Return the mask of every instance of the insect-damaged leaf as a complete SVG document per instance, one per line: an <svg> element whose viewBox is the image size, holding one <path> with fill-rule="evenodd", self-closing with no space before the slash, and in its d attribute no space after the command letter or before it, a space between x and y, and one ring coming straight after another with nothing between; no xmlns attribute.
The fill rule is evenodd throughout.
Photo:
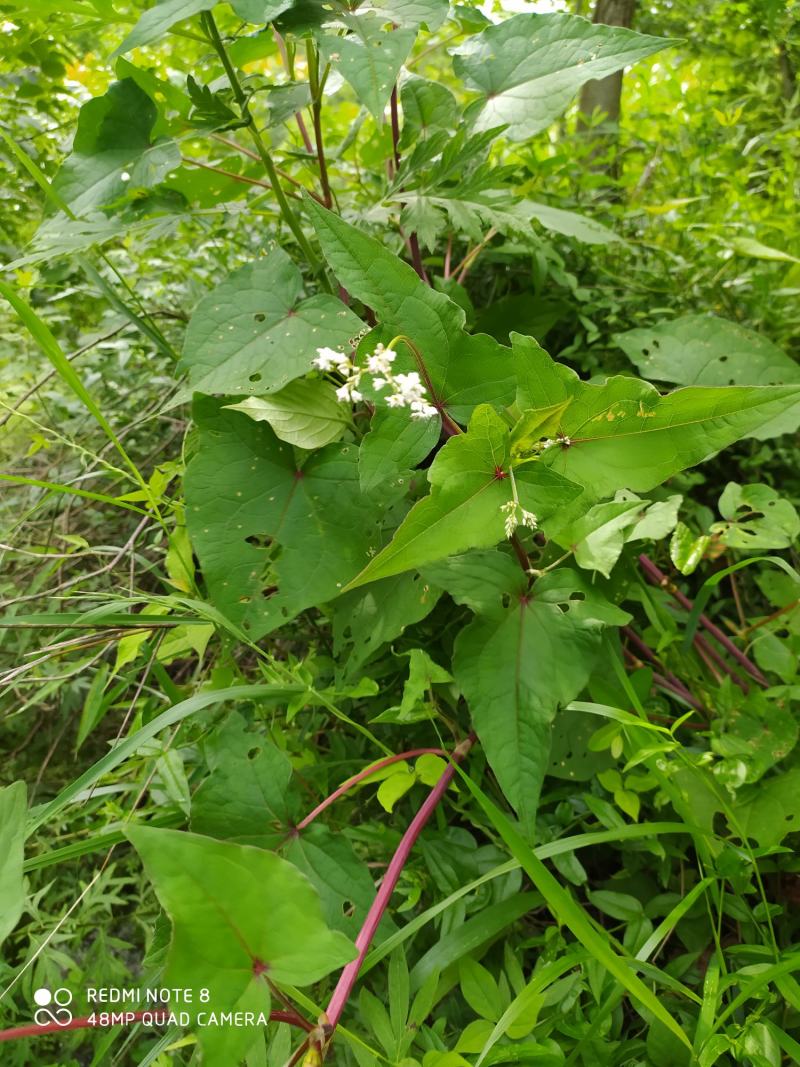
<svg viewBox="0 0 800 1067"><path fill-rule="evenodd" d="M356 447L348 444L332 444L297 461L291 446L278 440L266 424L256 423L239 412L223 410L221 403L211 398L198 398L193 413L201 434L198 451L186 470L185 483L187 527L213 604L228 618L246 628L253 639L271 630L307 607L335 597L379 547L380 506L360 491Z"/></svg>
<svg viewBox="0 0 800 1067"><path fill-rule="evenodd" d="M304 300L301 272L281 249L274 249L264 258L239 268L202 299L195 308L187 328L180 368L188 372L189 383L194 390L209 394L261 394L272 393L309 371L319 345L342 348L363 329L361 321L337 298L321 293Z"/></svg>

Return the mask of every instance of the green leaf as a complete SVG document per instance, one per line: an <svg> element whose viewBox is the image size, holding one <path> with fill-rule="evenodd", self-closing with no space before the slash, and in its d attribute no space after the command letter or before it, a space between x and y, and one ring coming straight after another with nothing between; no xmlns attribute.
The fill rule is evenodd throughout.
<svg viewBox="0 0 800 1067"><path fill-rule="evenodd" d="M573 550L575 560L581 568L599 571L607 578L620 555L626 540L626 532L633 524L635 518L649 501L616 500L592 506L584 515L558 531L557 537L560 543L569 545Z"/></svg>
<svg viewBox="0 0 800 1067"><path fill-rule="evenodd" d="M409 651L409 675L404 685L402 698L399 706L388 709L371 721L380 722L410 723L431 718L435 711L425 699L433 683L447 683L452 681L451 674L432 660L430 656L423 649L415 648Z"/></svg>
<svg viewBox="0 0 800 1067"><path fill-rule="evenodd" d="M320 52L331 65L352 87L359 102L370 111L376 121L380 123L400 70L412 47L416 36L416 28L399 28L385 32L382 28L385 18L366 13L358 16L346 15L341 19L351 33L343 37L326 35L319 38Z"/></svg>
<svg viewBox="0 0 800 1067"><path fill-rule="evenodd" d="M295 686L278 686L274 684L233 686L217 690L203 691L174 705L116 744L113 749L62 789L53 800L32 810L28 826L28 833L32 833L41 826L49 822L80 795L83 790L87 790L105 775L121 764L161 731L206 708L226 701L245 700L259 700L263 702L285 702L306 689L299 683Z"/></svg>
<svg viewBox="0 0 800 1067"><path fill-rule="evenodd" d="M231 6L239 17L254 24L265 24L271 22L292 6L292 0L229 0Z"/></svg>
<svg viewBox="0 0 800 1067"><path fill-rule="evenodd" d="M642 375L649 379L683 385L721 386L726 385L757 385L761 386L800 383L800 366L767 338L756 332L729 321L713 316L696 314L679 317L650 328L639 328L615 336L615 340ZM795 430L800 422L800 411L790 410L747 434L761 440Z"/></svg>
<svg viewBox="0 0 800 1067"><path fill-rule="evenodd" d="M570 611L539 600L534 594L517 596L503 613L487 617L478 616L459 633L454 648L453 671L467 701L473 723L490 764L506 797L517 812L526 834L532 839L540 790L549 760L551 727L558 707L574 699L586 683L600 647L601 626L594 621L574 620Z"/></svg>
<svg viewBox="0 0 800 1067"><path fill-rule="evenodd" d="M629 377L611 377L602 384L584 383L568 368L555 364L533 340L512 335L520 383L516 405L521 411L542 408L568 401L558 422L556 441L543 454L544 462L561 475L586 487L581 503L611 495L622 487L639 492L649 490L685 468L697 464L782 413L800 406L800 386L768 387L683 388L662 397L651 384Z"/></svg>
<svg viewBox="0 0 800 1067"><path fill-rule="evenodd" d="M449 7L448 0L370 0L362 6L365 10L373 11L385 21L390 21L400 26L424 27L430 32L436 31L447 18Z"/></svg>
<svg viewBox="0 0 800 1067"><path fill-rule="evenodd" d="M369 872L365 865L356 855L347 837L317 822L291 837L284 851L285 858L291 862L308 878L319 894L324 917L329 926L352 937L356 936L374 898L375 888ZM385 918L380 931L390 932L394 925Z"/></svg>
<svg viewBox="0 0 800 1067"><path fill-rule="evenodd" d="M402 149L413 147L420 141L425 139L433 132L439 130L451 131L453 127L453 118L456 113L457 107L454 96L447 87L440 83L423 78L409 72L405 72L400 85L400 98L403 116L403 125L400 143Z"/></svg>
<svg viewBox="0 0 800 1067"><path fill-rule="evenodd" d="M564 13L549 14L521 14L489 27L454 51L455 74L482 95L469 112L478 131L507 124L507 136L515 140L524 140L543 130L561 114L585 81L605 77L674 43L669 40L646 36L624 28L607 26Z"/></svg>
<svg viewBox="0 0 800 1067"><path fill-rule="evenodd" d="M506 516L502 509L512 498L511 480L508 475L510 460L510 441L507 427L489 405L482 405L475 410L467 433L452 437L439 452L428 472L431 494L417 503L405 519L392 540L349 584L351 588L436 561L472 548L487 548L503 540ZM578 488L561 477L554 477L540 463L520 470L515 478L521 506L542 518L576 496Z"/></svg>
<svg viewBox="0 0 800 1067"><path fill-rule="evenodd" d="M576 212L559 209L546 205L525 200L522 205L523 210L548 230L574 238L586 244L606 244L623 241L620 237L607 227L593 219L584 216Z"/></svg>
<svg viewBox="0 0 800 1067"><path fill-rule="evenodd" d="M359 489L356 446L332 444L297 461L290 446L279 441L269 427L223 408L218 401L203 397L195 403L194 416L201 431L199 449L185 472L186 524L212 601L227 618L245 628L254 640L308 607L335 598L378 548L381 509Z"/></svg>
<svg viewBox="0 0 800 1067"><path fill-rule="evenodd" d="M730 244L734 251L741 255L763 260L776 261L794 263L800 263L800 259L786 252L764 244L752 238L740 237L733 239Z"/></svg>
<svg viewBox="0 0 800 1067"><path fill-rule="evenodd" d="M386 812L391 813L398 802L417 782L416 774L408 770L400 769L383 780L378 788L377 797L379 802Z"/></svg>
<svg viewBox="0 0 800 1067"><path fill-rule="evenodd" d="M232 713L206 750L212 773L202 781L192 799L191 812L191 829L199 834L265 848L273 848L289 833L289 817L286 799L292 772L289 760L275 745L260 733L248 730L245 720L238 713Z"/></svg>
<svg viewBox="0 0 800 1067"><path fill-rule="evenodd" d="M114 55L119 55L150 43L165 35L174 24L190 18L215 6L216 0L161 0L142 14L136 24L116 50Z"/></svg>
<svg viewBox="0 0 800 1067"><path fill-rule="evenodd" d="M728 523L715 524L710 531L719 533L721 542L732 548L749 550L790 548L800 533L800 519L793 505L765 484L740 485L729 481L719 500L719 512Z"/></svg>
<svg viewBox="0 0 800 1067"><path fill-rule="evenodd" d="M130 826L125 833L140 856L160 902L172 921L173 928L164 980L171 985L195 989L201 986L209 990L208 1010L230 1011L243 1004L269 1015L269 992L261 970L276 984L309 985L349 962L355 955L354 945L343 934L329 930L322 917L319 899L311 884L289 863L270 852L181 831ZM236 1063L251 1044L257 1031L254 1027L230 1028L227 1034L216 1032L223 1028L199 1026L199 1037L214 1061ZM193 1015L203 1006L193 1005Z"/></svg>
<svg viewBox="0 0 800 1067"><path fill-rule="evenodd" d="M403 573L372 584L367 588L355 590L338 598L332 605L333 645L334 654L342 665L345 677L352 678L368 660L378 652L385 643L401 635L407 627L426 617L435 606L441 595L441 590L433 580L414 573Z"/></svg>
<svg viewBox="0 0 800 1067"><path fill-rule="evenodd" d="M334 387L326 381L301 379L292 382L274 394L263 397L252 396L236 404L226 406L231 410L241 411L255 421L267 421L280 440L304 449L315 449L340 439L348 423L345 407L337 399Z"/></svg>
<svg viewBox="0 0 800 1067"><path fill-rule="evenodd" d="M398 259L380 242L364 234L309 198L305 203L314 222L325 257L341 283L352 294L373 310L383 328L383 343L400 334L408 336L420 351L432 383L434 395L431 399L446 407L456 419L465 419L479 403L506 405L512 402L514 392L514 381L509 350L486 335L469 335L464 332L465 311L446 296L424 284L412 267ZM397 371L419 370L403 344L398 344Z"/></svg>
<svg viewBox="0 0 800 1067"><path fill-rule="evenodd" d="M60 167L53 182L53 190L77 216L112 203L139 188L149 188L161 182L172 169L180 166L180 151L172 140L152 140L152 131L157 119L156 104L130 77L112 84L104 95L90 100L81 108L71 154Z"/></svg>
<svg viewBox="0 0 800 1067"><path fill-rule="evenodd" d="M517 562L498 549L484 551L474 551L451 557L439 563L427 565L422 570L423 577L442 587L456 603L466 605L473 613L490 614L503 611L503 596L509 593L513 596L522 596L527 586L527 578L522 572Z"/></svg>
<svg viewBox="0 0 800 1067"><path fill-rule="evenodd" d="M504 1005L495 979L487 969L469 956L460 961L459 972L461 991L467 1003L478 1016L495 1023L503 1013Z"/></svg>
<svg viewBox="0 0 800 1067"><path fill-rule="evenodd" d="M370 424L370 429L362 441L359 451L359 475L362 489L367 492L378 489L392 479L396 480L410 470L415 468L434 448L438 442L441 430L439 421L433 418L417 419L410 418L406 409L376 408Z"/></svg>
<svg viewBox="0 0 800 1067"><path fill-rule="evenodd" d="M17 781L0 790L0 945L15 927L22 914L26 896L23 878L24 847L27 810L26 800L27 790L24 781Z"/></svg>
<svg viewBox="0 0 800 1067"><path fill-rule="evenodd" d="M240 268L199 301L187 327L180 369L188 372L190 386L195 390L208 394L272 393L311 370L317 347L325 345L344 349L363 327L360 321L338 298L322 293L302 300L303 276L284 251L276 248L263 258Z"/></svg>
<svg viewBox="0 0 800 1067"><path fill-rule="evenodd" d="M676 568L683 574L688 575L694 572L704 557L711 539L708 535L696 535L684 522L677 522L670 541L669 551L671 559Z"/></svg>

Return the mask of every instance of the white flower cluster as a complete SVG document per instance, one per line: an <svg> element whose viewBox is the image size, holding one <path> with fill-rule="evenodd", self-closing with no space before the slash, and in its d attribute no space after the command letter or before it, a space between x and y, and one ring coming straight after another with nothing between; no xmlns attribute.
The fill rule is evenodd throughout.
<svg viewBox="0 0 800 1067"><path fill-rule="evenodd" d="M518 526L522 525L531 529L535 529L538 524L537 516L533 513L524 509L517 500L513 499L501 506L500 510L505 513L505 534L506 538L510 538Z"/></svg>
<svg viewBox="0 0 800 1067"><path fill-rule="evenodd" d="M425 388L418 372L393 374L392 366L397 354L379 343L373 354L367 356L365 363L366 370L372 377L372 386L377 392L389 387L390 392L386 399L388 407L409 407L413 418L428 418L438 414L437 409L429 403ZM364 370L354 365L345 354L327 347L317 349L317 357L312 364L324 372L335 371L343 375L346 380L335 392L339 400L345 402L353 402L361 400L363 396L359 389Z"/></svg>

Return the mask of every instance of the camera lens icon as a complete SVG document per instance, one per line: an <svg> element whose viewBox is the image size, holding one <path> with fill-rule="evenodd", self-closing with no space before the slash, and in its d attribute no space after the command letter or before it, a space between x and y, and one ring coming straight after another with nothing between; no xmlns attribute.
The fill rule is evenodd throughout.
<svg viewBox="0 0 800 1067"><path fill-rule="evenodd" d="M58 1026L68 1026L72 1021L73 1017L67 1006L72 1003L73 995L71 991L62 987L52 991L44 986L34 990L33 999L38 1009L34 1014L35 1024L43 1026L53 1022ZM50 1005L55 1005L51 1010Z"/></svg>

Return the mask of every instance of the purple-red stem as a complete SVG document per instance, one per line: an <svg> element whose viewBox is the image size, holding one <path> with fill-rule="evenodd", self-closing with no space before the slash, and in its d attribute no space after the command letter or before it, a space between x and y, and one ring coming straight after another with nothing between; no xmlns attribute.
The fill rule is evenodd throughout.
<svg viewBox="0 0 800 1067"><path fill-rule="evenodd" d="M756 665L732 642L728 636L705 615L701 613L699 617L699 622L738 663L761 685L767 687L769 682ZM693 602L679 590L655 564L643 553L639 558L642 568L652 584L665 588L676 601L689 612L693 609Z"/></svg>
<svg viewBox="0 0 800 1067"><path fill-rule="evenodd" d="M395 763L427 754L437 755L447 758L447 752L439 748L420 748L387 757L368 766L342 783L334 792L327 797L297 824L294 830L299 831L304 829L316 818L355 785L371 776L380 770Z"/></svg>
<svg viewBox="0 0 800 1067"><path fill-rule="evenodd" d="M390 100L390 109L394 170L396 174L400 166L401 158L399 147L400 131L398 105L398 96L397 87L395 83ZM414 269L419 276L426 284L430 285L429 279L425 271L417 234L413 231L408 237L407 241Z"/></svg>
<svg viewBox="0 0 800 1067"><path fill-rule="evenodd" d="M678 694L688 703L697 710L705 713L707 709L695 698L679 677L672 672L667 670L664 675L653 675L654 679L660 684ZM637 633L630 626L624 626L622 632L633 646L634 645L639 653L650 662L657 666L662 666L655 653Z"/></svg>
<svg viewBox="0 0 800 1067"><path fill-rule="evenodd" d="M405 832L387 868L383 879L356 939L357 957L344 968L326 1010L327 1021L332 1031L337 1026L356 981L367 952L411 852L421 832L444 795L455 774L457 764L466 756L476 739L475 734L471 734L454 749L450 756L451 762L429 794Z"/></svg>

